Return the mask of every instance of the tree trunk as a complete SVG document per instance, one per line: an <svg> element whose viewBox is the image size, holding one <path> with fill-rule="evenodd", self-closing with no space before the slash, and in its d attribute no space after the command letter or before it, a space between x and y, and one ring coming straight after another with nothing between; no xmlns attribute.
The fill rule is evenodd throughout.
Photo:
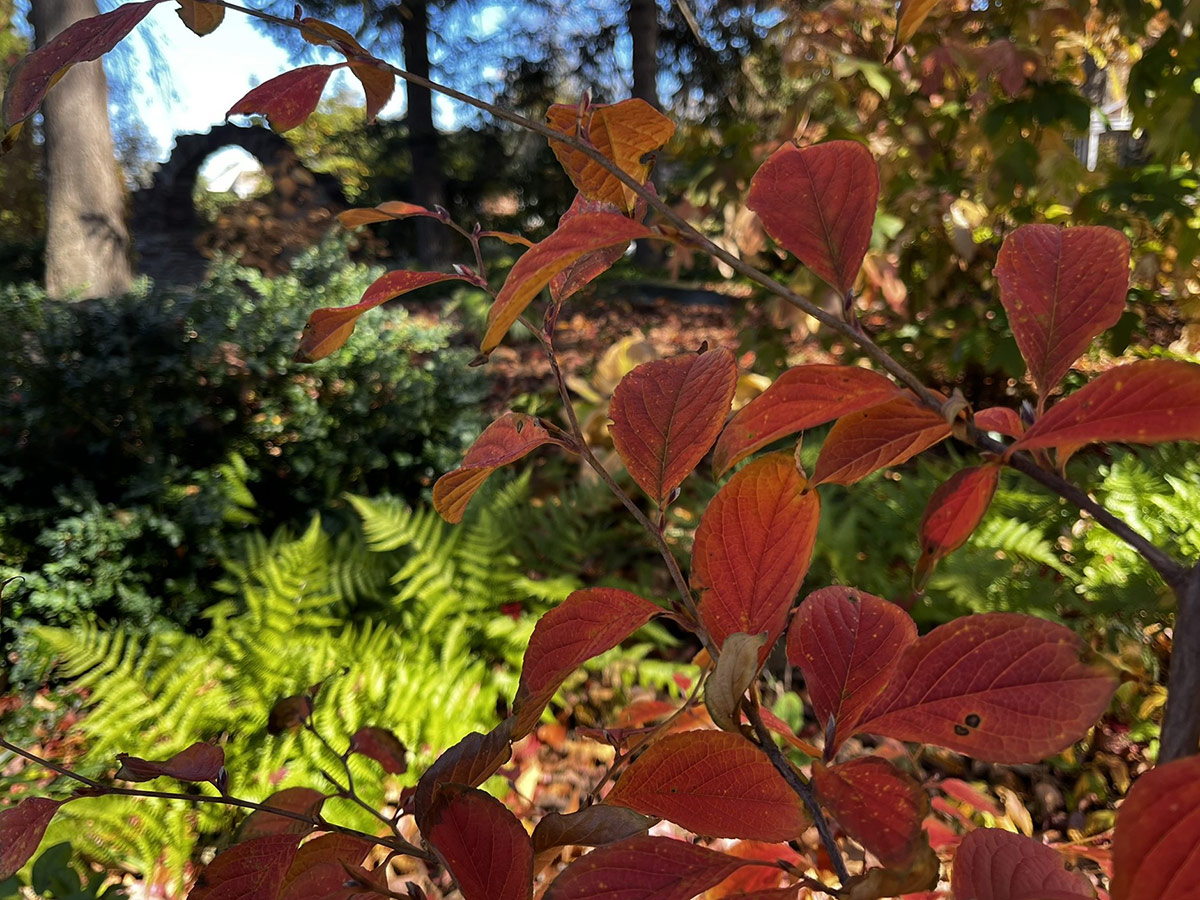
<svg viewBox="0 0 1200 900"><path fill-rule="evenodd" d="M632 45L632 71L633 81L632 96L645 101L657 109L661 109L657 89L657 76L658 72L657 55L659 29L657 0L629 0L627 19ZM641 268L657 268L663 264L662 250L655 243L645 240L640 240L636 243L634 261ZM651 174L652 181L657 189L660 181L655 170Z"/></svg>
<svg viewBox="0 0 1200 900"><path fill-rule="evenodd" d="M129 261L129 237L125 220L125 199L109 124L107 83L100 61L76 65L48 94L42 107L46 176L47 229L45 259L45 286L50 297L61 298L75 292L86 298L119 294L129 291L133 276ZM98 14L96 0L33 0L30 15L39 47L74 22Z"/></svg>
<svg viewBox="0 0 1200 900"><path fill-rule="evenodd" d="M431 92L408 83L407 88L407 121L412 167L412 201L428 208L446 205L446 190L439 144L439 134L433 122L433 104ZM428 49L429 29L427 0L407 0L404 10L403 31L403 47L405 68L413 74L428 78L430 74ZM417 219L417 259L425 266L435 266L443 262L446 255L445 226L428 219Z"/></svg>

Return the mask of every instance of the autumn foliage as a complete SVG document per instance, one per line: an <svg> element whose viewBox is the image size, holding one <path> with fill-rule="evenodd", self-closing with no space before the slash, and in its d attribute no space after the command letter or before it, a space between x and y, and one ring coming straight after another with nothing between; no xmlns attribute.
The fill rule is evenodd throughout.
<svg viewBox="0 0 1200 900"><path fill-rule="evenodd" d="M1070 747L1105 713L1117 679L1069 629L1036 617L1002 613L961 617L922 635L901 605L847 586L822 586L797 602L817 539L823 484L851 485L954 436L982 456L937 488L912 536L921 546L915 589L981 522L1005 464L1057 478L1070 455L1092 442L1200 441L1200 366L1159 358L1118 366L1062 397L1061 380L1093 340L1120 317L1129 283L1129 243L1110 228L1026 225L1005 238L994 274L1035 392L1032 422L1000 407L974 414L968 398L944 397L904 377L902 368L810 365L793 368L731 418L739 367L729 347L703 347L636 367L617 385L610 408L615 449L644 498L629 497L596 462L569 408L570 429L520 412L499 417L433 490L437 510L455 523L489 474L542 448L579 456L606 478L660 549L678 596L646 598L608 587L577 590L543 617L531 635L510 715L487 734L471 734L433 763L374 835L352 833L321 815L328 792L292 788L271 798L251 815L237 841L203 870L190 896L199 900L420 896L394 892L372 846L446 868L466 900L688 900L750 870L770 870L770 885L720 897L869 899L905 895L973 900L1083 900L1092 889L1055 848L999 829L976 829L957 842L929 842L927 790L890 757L846 752L856 734L938 746L993 764L1036 763ZM670 121L641 101L595 104L553 107L541 130L580 193L551 235L525 249L501 285L493 287L479 261L450 273L398 271L383 275L355 306L313 311L296 355L319 359L342 346L363 315L388 300L451 279L474 286L492 297L479 363L523 320L543 345L562 386L554 343L558 313L573 293L611 266L634 239L698 243L683 227L644 222L656 199L647 183L652 159L674 132ZM675 716L645 728L600 730L617 761L584 809L543 819L530 835L511 810L480 788L535 728L568 675L657 617L669 618L704 647L705 677ZM851 296L870 239L879 197L878 168L863 143L842 139L805 147L786 145L767 157L750 184L748 202L772 238L844 297L845 331L866 346ZM1194 898L1200 875L1200 773L1194 755L1154 770L1135 784L1116 821L1113 900ZM336 27L299 17L289 24L345 56L345 63L295 69L256 88L230 108L230 114L258 113L283 131L308 117L334 69L348 67L363 84L371 117L390 94L395 73ZM159 0L145 0L80 23L30 56L14 74L4 106L6 132L27 120L60 71L112 48ZM802 677L824 739L814 749L760 707L757 685L765 662L779 642ZM121 758L118 781L172 780L213 785L212 801L235 803L219 746L199 742L168 761ZM32 797L0 812L0 880L26 864L62 800ZM698 466L725 480L698 522L690 558L682 563L663 534L662 515ZM520 236L465 231L439 211L399 202L343 214L348 226L419 215L442 220L478 248L482 238L529 244ZM368 726L348 738L342 760L359 753L395 774L406 768L405 749L391 733ZM758 856L646 834L659 819L701 836L767 844ZM811 475L781 442L832 421ZM316 687L278 706L278 730L310 729ZM181 0L179 14L200 35L219 26L223 8ZM911 36L933 4L902 0L897 45ZM822 843L821 857L800 855L800 835L815 825ZM558 849L596 847L559 869ZM706 714L680 730L672 724L703 701ZM788 747L807 747L820 757L801 763ZM396 825L409 816L420 836L411 840ZM856 845L852 872L842 851Z"/></svg>

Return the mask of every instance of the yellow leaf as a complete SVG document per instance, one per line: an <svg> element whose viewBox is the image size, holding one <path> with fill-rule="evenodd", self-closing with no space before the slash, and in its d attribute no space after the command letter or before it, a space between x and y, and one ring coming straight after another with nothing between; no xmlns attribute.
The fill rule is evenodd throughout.
<svg viewBox="0 0 1200 900"><path fill-rule="evenodd" d="M180 7L176 11L185 26L199 36L205 36L215 30L223 20L226 8L198 0L178 0Z"/></svg>
<svg viewBox="0 0 1200 900"><path fill-rule="evenodd" d="M901 46L908 43L932 10L938 0L900 0L898 11L897 31L894 43L887 60L895 56Z"/></svg>

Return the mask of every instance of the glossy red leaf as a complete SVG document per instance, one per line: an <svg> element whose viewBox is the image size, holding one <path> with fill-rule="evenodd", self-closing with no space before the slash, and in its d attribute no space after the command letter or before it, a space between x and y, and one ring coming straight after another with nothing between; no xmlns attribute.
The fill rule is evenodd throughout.
<svg viewBox="0 0 1200 900"><path fill-rule="evenodd" d="M126 3L106 13L77 21L44 44L24 57L9 74L3 104L3 133L7 134L34 113L53 84L73 65L97 59L114 47L162 0L142 0L142 2Z"/></svg>
<svg viewBox="0 0 1200 900"><path fill-rule="evenodd" d="M28 797L14 806L0 810L0 881L10 878L26 864L36 851L51 820L63 802L39 797Z"/></svg>
<svg viewBox="0 0 1200 900"><path fill-rule="evenodd" d="M1037 420L1013 446L1014 451L1057 447L1061 464L1080 447L1093 442L1123 442L1149 444L1181 440L1200 441L1200 365L1179 361L1158 359L1138 361L1111 369L1077 391L1061 400Z"/></svg>
<svg viewBox="0 0 1200 900"><path fill-rule="evenodd" d="M615 389L610 406L611 434L617 451L635 481L660 506L666 505L671 495L709 450L721 429L730 409L737 382L737 364L732 353L723 347L698 354L691 354L643 363L624 376Z"/></svg>
<svg viewBox="0 0 1200 900"><path fill-rule="evenodd" d="M224 117L259 114L266 116L275 132L285 132L302 125L315 110L329 78L336 69L345 67L345 62L334 65L309 65L285 73L269 80L250 91L230 108Z"/></svg>
<svg viewBox="0 0 1200 900"><path fill-rule="evenodd" d="M920 525L921 556L916 566L915 583L922 587L936 562L964 544L982 520L990 504L998 483L999 464L986 464L961 470L934 491L926 507Z"/></svg>
<svg viewBox="0 0 1200 900"><path fill-rule="evenodd" d="M577 216L565 221L550 235L523 254L510 271L488 315L486 332L481 345L482 353L487 354L497 346L525 309L554 276L587 254L614 246L626 247L632 239L648 237L652 234L647 227L621 215L612 213L590 213Z"/></svg>
<svg viewBox="0 0 1200 900"><path fill-rule="evenodd" d="M418 782L413 801L414 813L418 826L422 827L437 790L443 783L477 787L498 771L512 757L511 736L512 719L503 721L487 734L475 732L469 734L442 754L422 775Z"/></svg>
<svg viewBox="0 0 1200 900"><path fill-rule="evenodd" d="M902 463L948 437L952 429L939 412L928 409L906 394L872 407L841 417L829 432L822 446L813 476L813 484L833 483L851 485L880 469Z"/></svg>
<svg viewBox="0 0 1200 900"><path fill-rule="evenodd" d="M1019 438L1025 430L1024 425L1016 411L1006 407L991 407L978 411L973 418L974 424L982 430L1001 434L1013 438Z"/></svg>
<svg viewBox="0 0 1200 900"><path fill-rule="evenodd" d="M531 836L535 854L555 847L572 845L592 847L612 843L644 833L659 820L655 817L645 816L624 807L601 805L592 805L569 814L549 813L539 821Z"/></svg>
<svg viewBox="0 0 1200 900"><path fill-rule="evenodd" d="M833 420L841 416L876 405L900 394L902 390L885 377L870 370L853 366L816 364L793 367L780 375L772 385L738 412L723 431L714 451L713 471L718 477L741 460L778 439Z"/></svg>
<svg viewBox="0 0 1200 900"><path fill-rule="evenodd" d="M205 742L196 742L165 761L150 761L120 753L117 758L121 766L115 776L118 780L141 782L164 776L191 782L211 782L220 789L225 782L224 755L222 748Z"/></svg>
<svg viewBox="0 0 1200 900"><path fill-rule="evenodd" d="M399 270L386 273L368 287L359 303L345 307L321 308L311 313L305 326L295 356L296 361L311 363L328 356L343 346L353 332L359 317L368 311L414 290L447 281L471 281L462 275Z"/></svg>
<svg viewBox="0 0 1200 900"><path fill-rule="evenodd" d="M1095 895L1085 876L1065 870L1063 857L1055 850L1033 839L1001 829L990 828L973 830L963 838L954 858L951 886L954 897L972 900L1049 900L1060 896L1088 900ZM1137 894L1142 898L1167 899L1151 892Z"/></svg>
<svg viewBox="0 0 1200 900"><path fill-rule="evenodd" d="M363 863L374 844L366 839L337 833L330 833L319 836L300 847L286 875L277 900L347 900L364 892L357 886L346 887L347 873L344 865L358 866Z"/></svg>
<svg viewBox="0 0 1200 900"><path fill-rule="evenodd" d="M349 228L386 221L399 220L415 216L440 219L440 214L421 206L401 201L388 201L371 208L355 208L343 211L336 216L342 226Z"/></svg>
<svg viewBox="0 0 1200 900"><path fill-rule="evenodd" d="M625 772L605 800L642 813L662 817L698 834L714 837L732 837L777 842L795 839L808 825L801 799L791 790L762 750L738 734L707 729L670 735L653 743Z"/></svg>
<svg viewBox="0 0 1200 900"><path fill-rule="evenodd" d="M879 194L878 166L865 146L855 141L837 140L802 148L788 145L775 152L753 176L746 206L758 214L767 233L844 296L853 286L870 241Z"/></svg>
<svg viewBox="0 0 1200 900"><path fill-rule="evenodd" d="M537 418L522 413L507 413L488 426L465 454L462 466L438 479L434 486L433 501L435 509L447 522L460 523L470 499L490 474L498 468L523 457L536 448L549 443L563 443L548 432Z"/></svg>
<svg viewBox="0 0 1200 900"><path fill-rule="evenodd" d="M300 835L268 835L239 843L219 854L203 869L188 896L188 900L275 900L297 853Z"/></svg>
<svg viewBox="0 0 1200 900"><path fill-rule="evenodd" d="M749 861L685 842L662 837L636 837L594 850L569 865L558 875L545 896L545 900L691 900L699 893L717 884Z"/></svg>
<svg viewBox="0 0 1200 900"><path fill-rule="evenodd" d="M533 851L529 836L520 822L502 803L480 790L455 784L439 787L422 828L423 836L436 850L455 880L465 900L529 900L532 893Z"/></svg>
<svg viewBox="0 0 1200 900"><path fill-rule="evenodd" d="M535 627L524 656L520 682L514 703L513 740L518 740L532 731L540 719L542 712L567 676L586 661L613 648L652 618L662 612L660 607L627 591L610 588L589 588L575 591L559 605L542 616Z"/></svg>
<svg viewBox="0 0 1200 900"><path fill-rule="evenodd" d="M863 757L827 767L818 762L813 765L813 780L820 802L833 816L848 835L877 857L886 867L899 868L910 864L924 840L922 824L929 811L929 801L924 789L911 777L880 757Z"/></svg>
<svg viewBox="0 0 1200 900"><path fill-rule="evenodd" d="M1041 396L1050 393L1095 337L1116 323L1124 310L1129 281L1129 243L1121 233L1106 227L1083 226L1065 229L1051 225L1024 225L1008 236L1000 249L994 271L1012 331Z"/></svg>
<svg viewBox="0 0 1200 900"><path fill-rule="evenodd" d="M185 26L199 36L204 36L211 33L222 23L225 11L224 7L198 0L178 0L180 5L176 12Z"/></svg>
<svg viewBox="0 0 1200 900"><path fill-rule="evenodd" d="M402 774L407 771L407 749L396 735L387 729L373 726L366 726L357 730L350 740L349 751L368 757L380 763L387 774Z"/></svg>
<svg viewBox="0 0 1200 900"><path fill-rule="evenodd" d="M1200 844L1200 757L1191 756L1158 766L1138 778L1118 811L1114 841L1114 874L1111 886L1112 900L1140 900L1147 897L1156 900L1194 900L1200 880L1200 855L1195 851Z"/></svg>
<svg viewBox="0 0 1200 900"><path fill-rule="evenodd" d="M315 829L316 824L262 810L256 810L246 818L238 832L238 841L269 835L288 834L303 834ZM321 792L305 787L293 787L276 792L261 802L265 806L313 817L318 815L326 798Z"/></svg>
<svg viewBox="0 0 1200 900"><path fill-rule="evenodd" d="M856 730L887 735L902 740L936 744L984 761L1002 763L1035 762L1060 751L1083 736L1105 710L1117 683L1107 667L1082 660L1087 649L1070 629L1031 616L995 613L963 617L932 630L906 650L886 691L863 717Z"/></svg>
<svg viewBox="0 0 1200 900"><path fill-rule="evenodd" d="M759 654L761 663L785 628L787 615L809 567L820 514L819 498L798 471L791 453L774 453L753 461L734 475L709 503L696 532L692 555L691 583L701 594L699 608L702 622L719 647L729 635L739 632L751 635L767 632L767 640Z"/></svg>
<svg viewBox="0 0 1200 900"><path fill-rule="evenodd" d="M831 759L843 741L853 733L863 713L877 698L891 679L904 650L916 641L917 629L910 616L895 604L852 587L832 586L810 593L801 604L789 629L787 645L788 662L801 668L819 726L824 729L831 718L836 722L836 733L825 754Z"/></svg>

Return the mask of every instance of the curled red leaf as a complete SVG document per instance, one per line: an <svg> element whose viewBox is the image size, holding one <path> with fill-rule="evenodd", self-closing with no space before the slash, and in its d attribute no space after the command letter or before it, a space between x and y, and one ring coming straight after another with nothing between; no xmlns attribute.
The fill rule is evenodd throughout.
<svg viewBox="0 0 1200 900"><path fill-rule="evenodd" d="M221 790L225 780L223 749L205 742L195 742L186 749L163 761L151 761L120 753L117 758L121 765L115 777L120 780L140 782L164 776L191 782L211 782Z"/></svg>
<svg viewBox="0 0 1200 900"><path fill-rule="evenodd" d="M920 524L921 556L917 564L914 580L918 587L923 586L934 565L966 542L982 520L990 504L998 483L999 464L986 464L961 470L936 489L928 502Z"/></svg>

